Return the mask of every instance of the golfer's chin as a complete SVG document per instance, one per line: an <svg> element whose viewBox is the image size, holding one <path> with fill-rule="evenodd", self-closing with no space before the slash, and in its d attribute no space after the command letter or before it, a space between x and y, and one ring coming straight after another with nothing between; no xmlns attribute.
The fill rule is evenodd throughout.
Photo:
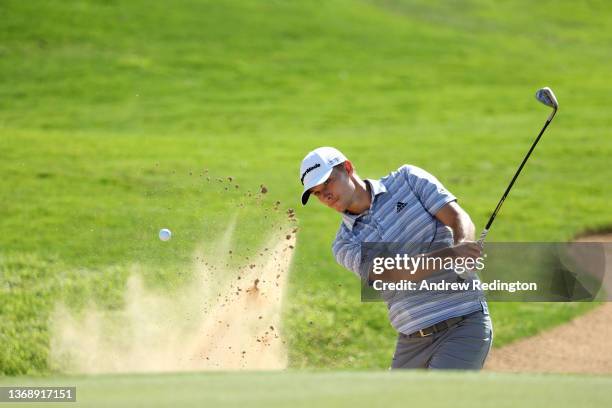
<svg viewBox="0 0 612 408"><path fill-rule="evenodd" d="M329 207L341 213L344 213L347 207L340 199L337 199L337 200L329 204Z"/></svg>

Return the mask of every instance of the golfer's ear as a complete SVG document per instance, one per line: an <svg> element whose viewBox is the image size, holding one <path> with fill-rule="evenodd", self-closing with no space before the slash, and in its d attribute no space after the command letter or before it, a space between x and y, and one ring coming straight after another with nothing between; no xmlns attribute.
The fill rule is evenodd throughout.
<svg viewBox="0 0 612 408"><path fill-rule="evenodd" d="M354 170L354 168L352 164L349 160L346 160L343 164L345 170L349 176L353 174Z"/></svg>

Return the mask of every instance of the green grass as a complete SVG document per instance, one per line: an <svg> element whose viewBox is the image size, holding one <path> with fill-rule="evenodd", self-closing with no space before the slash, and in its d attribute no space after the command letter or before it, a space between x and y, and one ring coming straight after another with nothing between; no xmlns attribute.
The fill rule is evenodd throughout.
<svg viewBox="0 0 612 408"><path fill-rule="evenodd" d="M144 264L147 284L170 288L188 283L189 272L182 274L197 244L219 234L235 212L240 219L236 242L240 254L248 254L282 216L270 209L275 201L297 209L300 229L284 316L284 332L289 340L291 367L386 368L395 341L382 304L360 304L358 282L332 260L330 245L340 219L316 203L300 208L297 170L304 153L320 144L342 148L364 177L379 177L407 162L418 165L435 174L458 198L480 229L549 112L532 95L539 86L553 86L561 109L504 206L491 233L491 240L552 241L567 239L582 231L612 226L609 158L612 154L609 76L612 65L609 21L612 11L608 2L511 2L463 1L444 6L412 1L179 1L171 6L161 1L0 2L0 136L0 344L0 371L9 374L47 372L47 319L54 301L65 300L76 308L91 299L109 308L119 307L129 264ZM592 306L587 304L495 304L491 306L496 330L496 346L563 322ZM271 190L260 202L245 194L263 183ZM176 236L164 245L155 236L161 227L170 227Z"/></svg>
<svg viewBox="0 0 612 408"><path fill-rule="evenodd" d="M313 372L304 371L277 373L265 372L186 374L98 376L84 377L25 378L0 379L0 386L77 386L77 403L54 404L54 406L119 406L139 406L156 407L175 405L188 407L213 406L285 407L290 405L300 407L320 406L325 407L363 407L380 406L399 407L408 404L432 407L471 407L539 407L546 405L557 407L606 407L610 401L609 390L612 380L609 376L548 375L440 372L384 372L380 371L334 372ZM35 405L22 403L23 407Z"/></svg>

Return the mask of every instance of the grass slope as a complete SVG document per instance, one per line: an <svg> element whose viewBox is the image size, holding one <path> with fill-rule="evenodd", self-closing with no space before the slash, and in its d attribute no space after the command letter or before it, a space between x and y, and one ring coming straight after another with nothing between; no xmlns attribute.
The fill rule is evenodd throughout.
<svg viewBox="0 0 612 408"><path fill-rule="evenodd" d="M296 207L301 226L284 317L293 367L386 367L395 341L382 304L360 304L357 281L332 260L330 245L339 221L337 215L315 204L300 209L297 167L305 152L321 144L342 148L364 177L379 177L406 162L430 170L456 195L480 228L549 111L532 99L535 89L548 84L555 89L562 108L505 205L490 236L494 240L564 240L581 231L612 225L609 157L612 152L609 73L612 63L609 21L612 11L608 2L571 3L518 1L500 4L474 0L436 6L424 1L179 1L84 1L54 2L9 0L0 2L0 126L0 342L0 371L9 374L45 372L48 343L46 319L55 300L62 299L78 307L91 299L110 308L119 307L129 264L144 264L147 284L170 288L188 283L190 257L197 243L220 233L233 213L238 213L240 225L235 245L246 254L273 225L260 214L280 199L283 208ZM560 323L591 306L576 304L492 304L498 345ZM271 190L260 204L244 196L246 190L257 191L262 182ZM176 234L168 246L154 238L160 227L170 227Z"/></svg>

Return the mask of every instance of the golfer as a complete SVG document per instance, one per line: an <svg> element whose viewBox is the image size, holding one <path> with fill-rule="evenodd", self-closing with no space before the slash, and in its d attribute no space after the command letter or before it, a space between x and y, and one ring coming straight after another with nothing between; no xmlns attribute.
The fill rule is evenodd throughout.
<svg viewBox="0 0 612 408"><path fill-rule="evenodd" d="M362 259L362 243L391 242L412 245L413 255L477 259L481 254L480 246L474 242L474 226L469 216L457 203L456 198L432 175L417 166L404 165L380 179L362 179L357 175L354 165L337 149L330 147L320 147L307 154L301 163L300 176L303 185L302 204L306 204L311 195L341 214L342 220L332 247L336 260L364 281L370 283L381 276L387 281L428 279L452 281L478 279L474 276L462 278L453 270L436 270L423 267L411 274L403 270L391 270L375 277ZM408 292L388 291L382 296L387 304L390 323L399 334L391 368L481 369L492 344L493 329L483 292L473 291L428 291Z"/></svg>

